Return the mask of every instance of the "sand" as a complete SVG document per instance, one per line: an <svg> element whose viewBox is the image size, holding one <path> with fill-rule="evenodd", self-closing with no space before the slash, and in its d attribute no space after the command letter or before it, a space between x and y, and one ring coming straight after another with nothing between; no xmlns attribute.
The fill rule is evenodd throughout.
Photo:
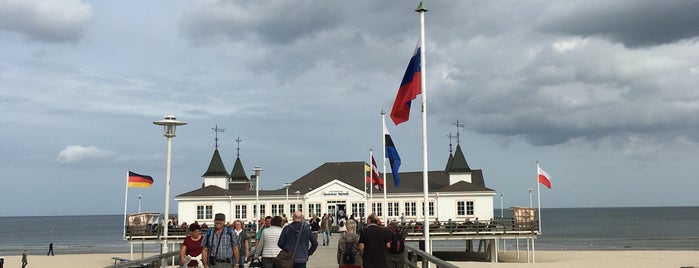
<svg viewBox="0 0 699 268"><path fill-rule="evenodd" d="M492 267L502 268L557 267L584 268L593 267L631 267L635 268L644 267L652 268L661 267L694 267L699 268L699 251L631 251L623 250L619 251L536 251L536 263L527 263L526 252L521 252L518 260L515 252L499 253L500 263L470 262L451 262L460 267L475 267L479 268ZM117 257L130 258L129 253L121 253L117 254L82 254L47 256L41 255L28 255L28 268L57 267L103 267L115 264L111 257ZM321 246L308 263L308 267L336 267L335 258L336 247L325 247ZM21 256L5 256L4 268L21 268Z"/></svg>

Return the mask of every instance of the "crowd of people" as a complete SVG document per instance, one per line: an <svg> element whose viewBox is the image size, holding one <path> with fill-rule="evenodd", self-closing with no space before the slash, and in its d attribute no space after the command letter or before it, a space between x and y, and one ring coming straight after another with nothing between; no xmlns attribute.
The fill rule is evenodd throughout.
<svg viewBox="0 0 699 268"><path fill-rule="evenodd" d="M189 234L180 247L180 263L185 267L242 268L249 259L254 264L249 267L286 268L283 255L290 255L289 268L305 268L309 259L319 246L318 239L322 234L322 246L330 246L331 227L336 226L340 235L337 246L337 266L349 268L362 267L368 268L404 267L404 246L406 233L396 217L384 228L375 213L368 216L366 222L356 220L352 217L347 218L343 211L338 211L337 215L325 214L319 219L315 214L307 220L301 211L294 211L291 222L284 216L268 216L258 220L259 230L255 235L255 252L251 252L250 238L244 228L244 223L238 220L229 225L226 221L225 215L221 213L215 215L213 228L203 228L196 222L188 226Z"/></svg>

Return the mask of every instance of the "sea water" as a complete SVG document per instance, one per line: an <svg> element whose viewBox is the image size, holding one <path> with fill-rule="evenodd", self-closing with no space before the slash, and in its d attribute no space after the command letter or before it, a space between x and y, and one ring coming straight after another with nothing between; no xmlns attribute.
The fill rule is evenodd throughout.
<svg viewBox="0 0 699 268"><path fill-rule="evenodd" d="M583 250L587 249L610 250L620 249L653 250L699 250L699 207L649 207L645 208L559 208L541 209L542 234L535 241L536 250ZM30 250L30 254L46 254L50 242L54 243L55 254L98 253L127 253L131 250L128 242L123 239L123 215L100 215L98 216L51 216L29 217L0 217L0 256L21 254L24 249ZM464 248L464 241L438 241L433 244L433 250ZM146 252L158 252L160 247L152 244L144 246ZM516 241L508 239L505 243L508 249L514 249ZM520 250L526 246L526 240L519 240ZM140 252L141 244L134 245L134 252ZM494 215L499 216L501 211L496 208ZM510 212L506 209L503 214L507 218Z"/></svg>

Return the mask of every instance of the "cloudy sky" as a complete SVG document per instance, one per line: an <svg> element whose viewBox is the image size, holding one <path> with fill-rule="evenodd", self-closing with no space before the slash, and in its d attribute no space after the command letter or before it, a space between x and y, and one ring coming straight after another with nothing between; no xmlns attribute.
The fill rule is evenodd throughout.
<svg viewBox="0 0 699 268"><path fill-rule="evenodd" d="M401 1L104 1L54 0L36 1L0 0L0 207L0 216L37 215L122 214L126 170L152 175L156 181L151 189L132 189L129 193L129 211L136 211L137 195L143 195L143 210L163 211L166 144L161 128L151 123L170 113L189 124L178 129L173 145L171 197L199 187L214 149L214 126L226 129L219 136L219 148L230 171L236 155L236 137L241 137L240 154L249 175L256 164L264 168L261 185L265 189L279 188L327 161L366 161L369 148L381 149L381 109L389 111L419 33L417 2ZM505 206L529 204L528 188L536 188L536 160L552 177L553 190L542 189L542 207L657 206L691 206L699 204L696 154L699 150L699 15L699 1L577 1L426 1L427 107L430 170L444 169L449 150L449 133L456 134L455 121L465 122L460 141L470 166L484 171L487 186L503 194ZM414 104L410 122L388 127L403 159L402 172L422 169L420 106Z"/></svg>

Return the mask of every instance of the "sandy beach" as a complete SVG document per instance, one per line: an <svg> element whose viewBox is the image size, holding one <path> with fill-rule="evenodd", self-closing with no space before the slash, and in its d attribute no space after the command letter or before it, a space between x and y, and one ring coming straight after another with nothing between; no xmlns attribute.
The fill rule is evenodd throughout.
<svg viewBox="0 0 699 268"><path fill-rule="evenodd" d="M500 263L472 262L452 262L460 267L475 267L479 268L494 267L500 268L553 267L587 268L592 267L632 267L636 268L645 267L651 268L664 267L699 267L699 251L627 251L537 251L536 256L537 263L527 263L526 253L520 251L520 259L516 258L516 252L500 253ZM129 254L119 253L121 254L81 254L48 256L38 255L29 255L29 261L28 268L45 267L104 267L114 264L112 257L130 258ZM317 253L310 260L308 267L338 267L334 263L334 248L328 247L321 247ZM20 268L21 256L5 256L4 268Z"/></svg>

